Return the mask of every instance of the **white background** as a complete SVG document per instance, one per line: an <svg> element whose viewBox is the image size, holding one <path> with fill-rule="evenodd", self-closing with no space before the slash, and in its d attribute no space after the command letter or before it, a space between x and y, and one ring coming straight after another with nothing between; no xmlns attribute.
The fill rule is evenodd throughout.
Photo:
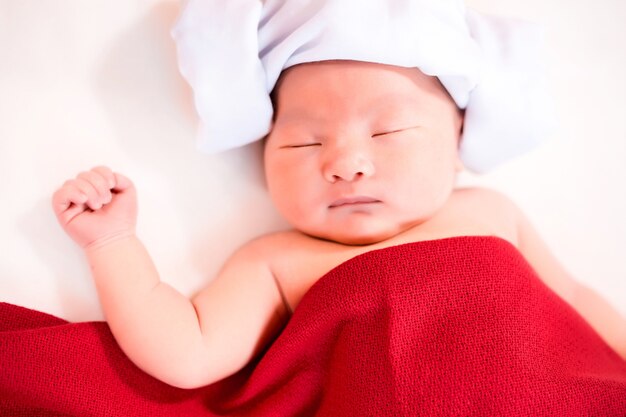
<svg viewBox="0 0 626 417"><path fill-rule="evenodd" d="M50 195L64 180L93 165L106 164L131 177L139 189L140 213L138 229L164 279L189 296L209 281L229 253L252 236L285 226L274 211L264 189L258 144L214 157L197 153L194 142L195 118L189 89L177 71L174 45L168 33L180 10L177 0L151 0L120 2L97 0L0 0L0 300L42 310L73 321L103 319L96 293L82 255L56 224L50 205ZM482 11L533 20L543 24L546 31L546 61L561 127L546 145L483 176L462 175L461 183L487 185L505 192L522 207L560 259L577 279L596 289L626 315L626 201L623 182L626 177L626 46L626 3L621 0L472 0L467 4Z"/></svg>

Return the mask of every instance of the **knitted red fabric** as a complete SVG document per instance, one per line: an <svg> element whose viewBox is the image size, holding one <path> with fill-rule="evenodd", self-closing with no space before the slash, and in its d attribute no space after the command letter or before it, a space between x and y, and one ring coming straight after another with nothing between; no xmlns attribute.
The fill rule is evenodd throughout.
<svg viewBox="0 0 626 417"><path fill-rule="evenodd" d="M284 331L262 357L234 376L205 388L185 391L168 386L139 371L120 351L105 322L71 323L45 314L8 304L0 304L0 416L10 416L334 416L626 416L626 364L575 311L540 281L530 266L510 243L495 237L474 236L412 243L366 253L340 265L321 278L304 297Z"/></svg>

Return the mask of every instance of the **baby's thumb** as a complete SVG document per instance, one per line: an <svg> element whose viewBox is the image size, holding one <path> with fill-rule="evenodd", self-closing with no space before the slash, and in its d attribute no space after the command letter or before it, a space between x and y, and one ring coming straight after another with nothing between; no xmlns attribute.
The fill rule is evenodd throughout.
<svg viewBox="0 0 626 417"><path fill-rule="evenodd" d="M134 186L131 180L125 176L121 174L117 173L114 173L115 179L115 185L112 189L112 191L122 192L131 188Z"/></svg>

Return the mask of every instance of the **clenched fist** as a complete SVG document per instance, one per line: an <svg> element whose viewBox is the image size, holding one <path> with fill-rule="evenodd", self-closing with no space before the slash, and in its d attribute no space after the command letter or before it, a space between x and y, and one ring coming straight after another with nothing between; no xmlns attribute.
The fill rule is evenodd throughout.
<svg viewBox="0 0 626 417"><path fill-rule="evenodd" d="M134 235L135 231L137 212L136 192L134 186L130 180L121 174L112 172L108 167L96 167L88 171L80 173L76 178L66 181L63 186L54 193L52 201L54 211L60 224L72 239L84 249L96 247L121 238Z"/></svg>

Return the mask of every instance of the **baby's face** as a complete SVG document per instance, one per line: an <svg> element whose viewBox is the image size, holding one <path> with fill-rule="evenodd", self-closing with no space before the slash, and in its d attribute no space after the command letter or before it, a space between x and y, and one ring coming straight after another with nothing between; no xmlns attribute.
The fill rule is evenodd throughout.
<svg viewBox="0 0 626 417"><path fill-rule="evenodd" d="M461 168L457 148L463 118L452 100L436 78L427 76L416 69L350 61L327 61L294 66L283 74L276 96L275 121L265 145L265 170L270 193L278 209L292 226L309 235L346 244L371 244L390 238L430 218L443 206L453 189L456 173Z"/></svg>

